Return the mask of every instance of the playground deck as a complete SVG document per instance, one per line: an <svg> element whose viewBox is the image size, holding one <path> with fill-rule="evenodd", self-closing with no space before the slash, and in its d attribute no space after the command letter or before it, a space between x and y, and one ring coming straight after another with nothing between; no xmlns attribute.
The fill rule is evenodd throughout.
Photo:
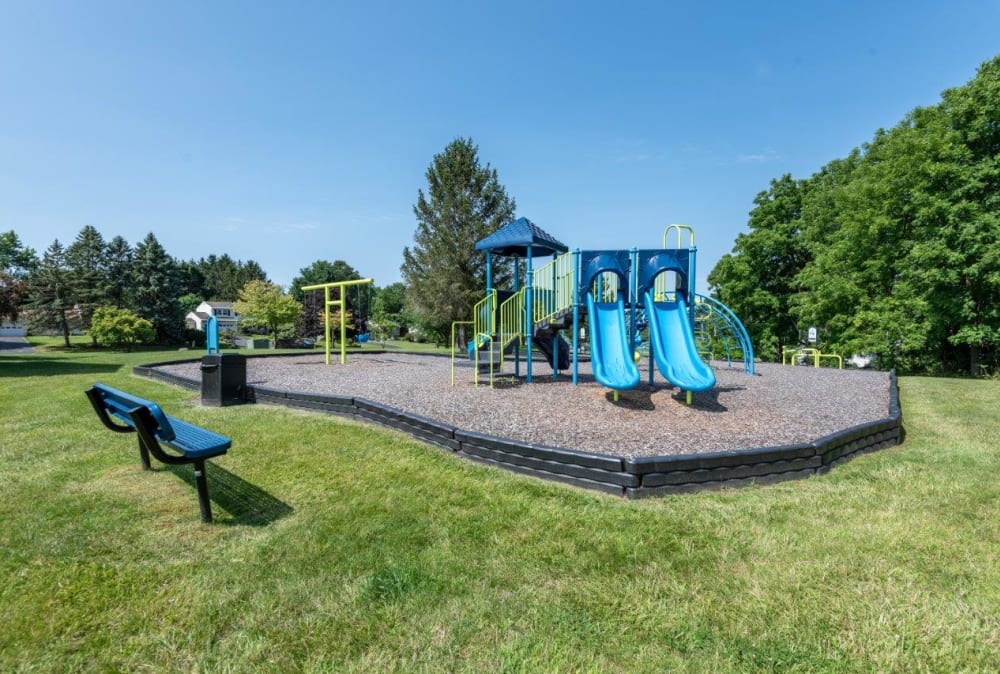
<svg viewBox="0 0 1000 674"><path fill-rule="evenodd" d="M450 386L450 363L448 358L396 353L351 354L346 365L324 365L323 355L247 359L247 383L274 389L363 397L446 423L465 430L534 443L628 458L710 452L808 442L852 426L888 416L890 377L883 372L759 364L755 377L719 362L713 363L718 384L711 390L695 393L691 407L657 374L653 390L643 383L635 389L621 392L619 402L613 402L611 392L594 381L587 363L581 366L581 385L574 387L566 374L554 381L546 363L535 361L533 385L520 380L508 373L492 390L488 385L473 386L471 367L458 370L455 387ZM199 363L183 363L157 368L190 378L200 378ZM645 360L641 366L642 382L648 381Z"/></svg>

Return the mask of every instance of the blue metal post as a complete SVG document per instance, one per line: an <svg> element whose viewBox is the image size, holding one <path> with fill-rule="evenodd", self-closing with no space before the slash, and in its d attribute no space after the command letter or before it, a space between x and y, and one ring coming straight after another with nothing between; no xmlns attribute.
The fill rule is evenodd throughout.
<svg viewBox="0 0 1000 674"><path fill-rule="evenodd" d="M525 309L526 314L525 318L526 340L526 366L527 370L526 377L527 383L532 383L533 333L534 318L533 313L533 285L532 262L532 247L529 243L527 247L525 291L526 296Z"/></svg>
<svg viewBox="0 0 1000 674"><path fill-rule="evenodd" d="M630 348L634 351L638 342L636 313L638 305L638 252L637 248L633 247L630 252L630 263L629 286L628 291L630 300ZM633 353L628 355L632 357Z"/></svg>
<svg viewBox="0 0 1000 674"><path fill-rule="evenodd" d="M692 329L695 323L695 300L696 296L695 291L696 248L693 244L690 248L689 259L688 292L688 306L690 322Z"/></svg>
<svg viewBox="0 0 1000 674"><path fill-rule="evenodd" d="M514 270L514 285L513 290L516 294L520 289L520 262L515 257ZM515 377L520 377L520 356L519 339L515 341L514 353L515 357Z"/></svg>
<svg viewBox="0 0 1000 674"><path fill-rule="evenodd" d="M549 303L546 312L547 314L555 311L557 292L557 272L555 262L559 254L554 252L552 257L551 292ZM558 361L559 349L558 330L556 330L552 337L552 348L553 358L552 362L553 370L553 381L558 378Z"/></svg>
<svg viewBox="0 0 1000 674"><path fill-rule="evenodd" d="M580 250L576 249L573 253L573 331L573 373L572 377L574 386L578 384L578 357L580 345L579 342L579 316L580 308L579 283L581 270L580 266L581 262Z"/></svg>
<svg viewBox="0 0 1000 674"><path fill-rule="evenodd" d="M492 290L492 283L493 279L492 266L492 251L487 250L486 255L486 290L487 296Z"/></svg>

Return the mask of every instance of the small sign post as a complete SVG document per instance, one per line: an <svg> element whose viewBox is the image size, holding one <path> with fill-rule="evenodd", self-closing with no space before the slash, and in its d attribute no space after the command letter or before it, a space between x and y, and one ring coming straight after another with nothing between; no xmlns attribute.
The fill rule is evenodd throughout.
<svg viewBox="0 0 1000 674"><path fill-rule="evenodd" d="M814 344L817 342L817 327L808 327L808 342Z"/></svg>

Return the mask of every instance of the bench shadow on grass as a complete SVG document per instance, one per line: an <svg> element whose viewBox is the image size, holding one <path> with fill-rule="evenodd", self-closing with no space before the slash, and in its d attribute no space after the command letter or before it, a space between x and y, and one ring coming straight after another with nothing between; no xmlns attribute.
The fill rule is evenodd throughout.
<svg viewBox="0 0 1000 674"><path fill-rule="evenodd" d="M266 526L294 512L292 507L251 483L212 462L206 462L209 494L212 503L220 507L232 516L232 520L216 520L220 524ZM188 484L192 490L197 491L192 465L187 464L168 465L164 468L173 473Z"/></svg>

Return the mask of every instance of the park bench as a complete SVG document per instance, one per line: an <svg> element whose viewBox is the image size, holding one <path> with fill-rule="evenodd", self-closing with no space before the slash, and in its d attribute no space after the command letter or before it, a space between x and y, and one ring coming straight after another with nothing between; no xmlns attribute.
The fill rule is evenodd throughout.
<svg viewBox="0 0 1000 674"><path fill-rule="evenodd" d="M102 423L112 431L120 433L137 432L141 462L144 469L151 470L149 454L166 464L193 464L199 500L202 522L212 523L212 516L205 473L205 460L226 453L231 444L231 439L165 414L157 404L96 382L86 393ZM167 452L161 444L178 453Z"/></svg>

